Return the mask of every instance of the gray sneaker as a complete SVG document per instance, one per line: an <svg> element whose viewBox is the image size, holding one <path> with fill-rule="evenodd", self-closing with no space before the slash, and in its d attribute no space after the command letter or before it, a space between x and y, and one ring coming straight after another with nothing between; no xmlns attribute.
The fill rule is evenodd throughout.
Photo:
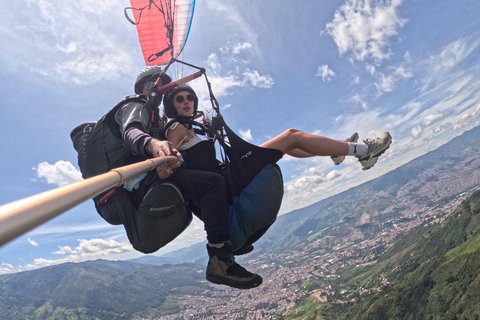
<svg viewBox="0 0 480 320"><path fill-rule="evenodd" d="M378 159L389 147L392 141L391 135L386 131L381 137L374 140L368 139L363 142L368 145L368 150L367 154L358 158L361 164L363 170L367 170L374 166L378 160Z"/></svg>
<svg viewBox="0 0 480 320"><path fill-rule="evenodd" d="M334 165L338 165L342 163L344 160L346 156L331 156L331 158L334 163ZM358 133L355 132L351 137L343 141L348 142L357 142L359 137Z"/></svg>

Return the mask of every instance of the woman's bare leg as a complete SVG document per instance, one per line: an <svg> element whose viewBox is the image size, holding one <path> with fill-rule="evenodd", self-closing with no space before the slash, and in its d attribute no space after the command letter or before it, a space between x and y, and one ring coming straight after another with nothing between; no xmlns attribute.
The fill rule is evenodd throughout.
<svg viewBox="0 0 480 320"><path fill-rule="evenodd" d="M322 136L310 134L308 134L296 129L288 129L279 135L261 145L261 147L277 149L286 154L301 158L315 156L334 156L347 155L348 153L349 147L347 142L336 140Z"/></svg>
<svg viewBox="0 0 480 320"><path fill-rule="evenodd" d="M287 154L293 157L298 158L307 158L316 156L317 155L313 154L303 151L299 149L294 149L290 151Z"/></svg>

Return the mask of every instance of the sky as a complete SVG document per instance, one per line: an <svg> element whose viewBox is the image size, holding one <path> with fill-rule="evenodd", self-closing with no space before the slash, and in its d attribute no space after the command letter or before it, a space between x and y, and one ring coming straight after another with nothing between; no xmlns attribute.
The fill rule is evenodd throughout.
<svg viewBox="0 0 480 320"><path fill-rule="evenodd" d="M180 59L205 68L225 119L231 128L251 143L260 144L290 128L342 140L357 131L361 139L376 138L386 131L393 135L393 144L372 169L363 172L355 157L348 157L343 164L335 167L328 156L297 160L286 155L279 163L284 176L285 195L280 214L306 206L380 176L442 145L466 131L480 124L480 2L476 0L329 0L267 1L198 0L188 40ZM134 79L145 66L135 27L125 19L123 9L129 6L128 0L15 0L0 12L0 42L0 100L2 132L0 166L0 205L81 180L69 133L79 123L97 120L126 95L133 93ZM140 257L129 244L122 226L110 226L100 218L89 200L0 248L0 274L25 271L65 262L76 262L101 258L119 260ZM202 223L196 220L183 234L155 254L160 254L205 240ZM210 111L204 79L190 82L200 97L200 109ZM175 78L195 72L187 67L173 65L170 74Z"/></svg>

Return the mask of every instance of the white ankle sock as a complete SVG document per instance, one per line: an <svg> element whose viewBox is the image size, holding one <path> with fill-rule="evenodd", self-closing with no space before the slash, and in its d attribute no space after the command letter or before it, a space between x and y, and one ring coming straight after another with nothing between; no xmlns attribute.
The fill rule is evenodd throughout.
<svg viewBox="0 0 480 320"><path fill-rule="evenodd" d="M208 246L211 247L218 248L222 248L226 243L227 242L216 243L212 243L208 242Z"/></svg>
<svg viewBox="0 0 480 320"><path fill-rule="evenodd" d="M348 142L349 146L349 150L347 155L354 156L362 156L368 153L368 147L365 143L361 142L356 142L358 143L352 142Z"/></svg>

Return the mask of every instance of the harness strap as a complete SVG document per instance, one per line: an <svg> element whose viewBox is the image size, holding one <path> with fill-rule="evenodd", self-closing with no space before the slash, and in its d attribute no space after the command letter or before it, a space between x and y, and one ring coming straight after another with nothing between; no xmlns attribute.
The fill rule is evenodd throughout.
<svg viewBox="0 0 480 320"><path fill-rule="evenodd" d="M158 107L154 107L152 104L147 101L146 103L146 107L150 110L151 110L152 115L151 124L151 128L150 130L152 137L162 140L162 131L164 130L164 126L160 127L160 120L163 123L159 114L159 109Z"/></svg>
<svg viewBox="0 0 480 320"><path fill-rule="evenodd" d="M213 136L211 131L210 128L205 125L191 119L191 118L178 117L174 119L170 121L169 121L163 129L164 134L164 136L166 132L174 123L189 124L197 127L199 128L194 128L194 131L196 134L203 135Z"/></svg>

